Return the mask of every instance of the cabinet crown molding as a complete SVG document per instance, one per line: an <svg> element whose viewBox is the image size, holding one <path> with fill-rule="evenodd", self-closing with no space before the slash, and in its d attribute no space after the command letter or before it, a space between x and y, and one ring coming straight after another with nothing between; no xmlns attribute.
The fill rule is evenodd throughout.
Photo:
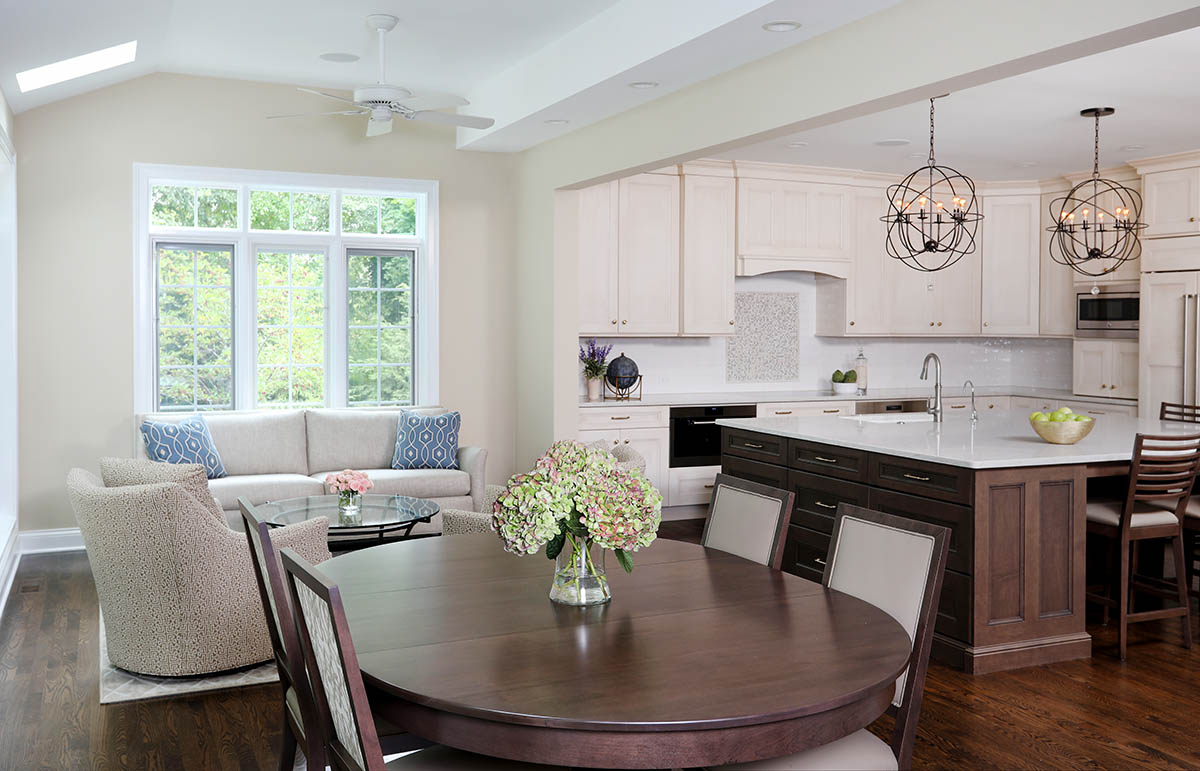
<svg viewBox="0 0 1200 771"><path fill-rule="evenodd" d="M752 161L733 161L736 176L740 179L755 179L789 181L884 188L902 178L898 175L858 170Z"/></svg>
<svg viewBox="0 0 1200 771"><path fill-rule="evenodd" d="M1195 150L1184 152L1150 157L1128 161L1128 166L1134 168L1138 174L1143 175L1149 173L1175 170L1185 168L1200 167L1200 150Z"/></svg>
<svg viewBox="0 0 1200 771"><path fill-rule="evenodd" d="M711 159L699 159L680 164L681 174L686 175L725 177L731 178L735 176L734 161Z"/></svg>
<svg viewBox="0 0 1200 771"><path fill-rule="evenodd" d="M1124 183L1136 182L1140 184L1140 172L1128 164L1099 170L1101 177ZM1069 174L1064 177L1072 186L1091 178L1091 171ZM1199 159L1196 165L1200 165Z"/></svg>

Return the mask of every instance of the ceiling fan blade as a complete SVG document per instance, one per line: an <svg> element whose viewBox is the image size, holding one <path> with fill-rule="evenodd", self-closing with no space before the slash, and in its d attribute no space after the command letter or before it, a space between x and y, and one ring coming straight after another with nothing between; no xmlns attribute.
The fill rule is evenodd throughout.
<svg viewBox="0 0 1200 771"><path fill-rule="evenodd" d="M298 90L307 93L320 96L351 104L356 104L353 100L343 97L308 88L298 87Z"/></svg>
<svg viewBox="0 0 1200 771"><path fill-rule="evenodd" d="M440 112L429 110L422 110L412 113L411 119L419 120L438 124L459 126L478 129L490 128L494 123L494 119L485 117Z"/></svg>
<svg viewBox="0 0 1200 771"><path fill-rule="evenodd" d="M377 136L391 132L393 127L393 123L391 119L377 119L373 117L368 122L366 130L366 136L369 137Z"/></svg>
<svg viewBox="0 0 1200 771"><path fill-rule="evenodd" d="M414 111L431 110L438 110L469 105L469 101L461 96L447 93L429 92L421 92L408 99L400 100L400 103Z"/></svg>
<svg viewBox="0 0 1200 771"><path fill-rule="evenodd" d="M280 115L270 115L265 117L269 119L290 118L316 116L345 115L359 115L366 114L366 111L360 110L346 110L344 111L338 111L311 113L288 114Z"/></svg>

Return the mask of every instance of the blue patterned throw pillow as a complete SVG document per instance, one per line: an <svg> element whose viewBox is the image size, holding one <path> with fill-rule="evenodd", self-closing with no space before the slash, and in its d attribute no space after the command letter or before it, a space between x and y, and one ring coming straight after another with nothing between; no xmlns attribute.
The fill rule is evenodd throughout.
<svg viewBox="0 0 1200 771"><path fill-rule="evenodd" d="M458 469L458 438L461 419L460 413L456 411L433 416L404 411L398 421L397 435L392 465L394 469Z"/></svg>
<svg viewBox="0 0 1200 771"><path fill-rule="evenodd" d="M203 416L195 415L174 423L145 420L140 428L148 456L154 461L182 464L192 463L204 466L208 479L226 477L227 473L212 439L208 425Z"/></svg>

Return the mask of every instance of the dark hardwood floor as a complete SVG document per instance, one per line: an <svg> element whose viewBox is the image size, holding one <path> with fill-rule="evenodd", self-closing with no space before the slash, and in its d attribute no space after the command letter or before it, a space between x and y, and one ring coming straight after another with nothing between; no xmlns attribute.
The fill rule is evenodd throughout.
<svg viewBox="0 0 1200 771"><path fill-rule="evenodd" d="M274 769L281 718L277 686L262 686L174 699L100 706L98 702L97 602L84 553L31 555L22 560L0 627L0 769ZM1095 638L1094 657L1088 660L975 677L931 664L913 764L919 768L1200 768L1200 646L1190 652L1182 649L1179 621L1133 625L1128 663L1117 660L1115 627L1090 627ZM663 522L662 537L698 541L699 521ZM890 728L885 717L873 729L885 737Z"/></svg>

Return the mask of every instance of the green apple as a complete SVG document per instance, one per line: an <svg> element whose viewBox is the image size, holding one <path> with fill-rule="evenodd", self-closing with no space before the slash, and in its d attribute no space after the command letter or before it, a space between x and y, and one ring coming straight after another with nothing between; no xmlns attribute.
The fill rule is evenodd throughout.
<svg viewBox="0 0 1200 771"><path fill-rule="evenodd" d="M1055 412L1066 415L1074 414L1071 408L1064 406L1058 408Z"/></svg>
<svg viewBox="0 0 1200 771"><path fill-rule="evenodd" d="M1067 415L1063 413L1056 411L1049 416L1049 420L1052 422L1065 422L1069 419Z"/></svg>
<svg viewBox="0 0 1200 771"><path fill-rule="evenodd" d="M1041 411L1036 411L1031 413L1028 420L1032 421L1047 420L1046 414Z"/></svg>
<svg viewBox="0 0 1200 771"><path fill-rule="evenodd" d="M1032 418L1033 422L1047 422L1052 419L1050 416L1044 413L1036 413L1036 417Z"/></svg>
<svg viewBox="0 0 1200 771"><path fill-rule="evenodd" d="M1091 422L1095 419L1090 416L1082 415L1075 415L1074 420L1077 422Z"/></svg>

